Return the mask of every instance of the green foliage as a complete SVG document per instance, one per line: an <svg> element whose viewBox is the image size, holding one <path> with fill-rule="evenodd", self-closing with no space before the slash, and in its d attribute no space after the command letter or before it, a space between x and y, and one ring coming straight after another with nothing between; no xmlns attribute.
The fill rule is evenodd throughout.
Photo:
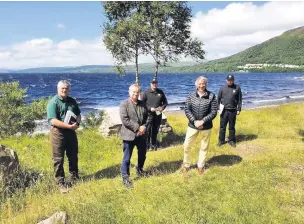
<svg viewBox="0 0 304 224"><path fill-rule="evenodd" d="M104 110L99 111L99 114L96 114L93 112L88 113L84 118L82 122L82 127L83 125L84 129L93 129L99 126L102 122L104 117Z"/></svg>
<svg viewBox="0 0 304 224"><path fill-rule="evenodd" d="M35 120L42 119L44 114L46 113L45 110L48 100L43 98L39 100L34 101L28 105L26 102L26 95L27 89L19 88L19 82L11 82L5 83L1 82L0 85L0 138L13 135L17 133L25 134L26 133L32 133L36 127Z"/></svg>
<svg viewBox="0 0 304 224"><path fill-rule="evenodd" d="M304 103L295 103L277 107L243 111L237 118L236 126L238 143L236 148L232 148L227 145L216 147L219 128L219 115L215 119L207 156L210 166L202 176L198 176L196 169L192 169L186 177L179 172L183 157L183 147L180 143L172 147L157 151L148 152L145 168L151 174L144 178L136 177L137 152L133 152L130 171L134 184L134 190L126 190L122 184L120 169L122 154L122 142L118 137L104 138L94 130L77 131L79 142L79 167L82 180L66 195L61 195L55 185L53 178L52 162L48 135L33 138L27 136L15 137L1 140L0 144L4 144L16 150L19 156L21 166L43 174L43 178L39 178L37 183L27 188L25 192L16 193L1 203L0 217L1 223L10 224L36 223L43 217L47 217L57 211L66 211L69 218L69 223L167 223L235 223L239 224L248 223L252 224L269 223L291 223L298 224L303 223L304 199L304 189L303 175L304 153L303 147L304 137ZM165 114L176 135L184 136L187 128L187 119L184 114ZM199 151L194 151L192 156L196 159ZM234 162L233 158L240 158L241 162ZM65 161L65 170L69 166Z"/></svg>
<svg viewBox="0 0 304 224"><path fill-rule="evenodd" d="M144 2L136 1L133 2L127 1L125 2L104 2L103 5L107 20L104 25L104 42L107 48L116 60L117 69L121 74L125 71L122 65L131 61L135 62L136 82L139 83L139 72L138 59L139 55L145 55L149 54L155 59L155 76L157 77L160 65L165 65L169 62L178 62L181 55L188 56L198 59L204 59L205 52L202 48L202 42L197 39L192 39L190 35L191 9L187 6L186 2L178 1L167 1L163 2L151 1Z"/></svg>

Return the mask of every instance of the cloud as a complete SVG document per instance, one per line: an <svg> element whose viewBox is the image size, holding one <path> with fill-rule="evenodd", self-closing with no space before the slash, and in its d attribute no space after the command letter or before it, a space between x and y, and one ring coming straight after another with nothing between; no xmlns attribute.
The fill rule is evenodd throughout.
<svg viewBox="0 0 304 224"><path fill-rule="evenodd" d="M304 8L304 2L268 2L262 5L253 5L255 3L247 2L245 3L231 3L223 9L214 9L210 10L206 13L199 12L193 17L191 28L192 35L203 41L207 52L206 57L209 60L222 57L222 55L228 56L265 41L275 36L281 35L284 31L304 25L304 18L303 14Z"/></svg>
<svg viewBox="0 0 304 224"><path fill-rule="evenodd" d="M304 18L303 14L304 8L304 2L268 2L262 5L256 5L250 2L245 3L231 3L222 9L211 9L206 13L198 12L192 20L191 31L193 37L196 37L203 41L206 52L206 59L211 60L228 56L246 49L252 46L263 42L275 36L281 35L284 31L304 25ZM0 68L15 69L20 69L34 67L57 66L74 66L98 64L113 65L114 61L112 56L106 49L102 41L102 36L89 40L68 39L60 42L56 42L49 38L45 37L30 40L8 46L0 46ZM150 56L140 56L139 61L141 63L154 62ZM65 28L63 24L58 24L57 27Z"/></svg>
<svg viewBox="0 0 304 224"><path fill-rule="evenodd" d="M63 24L57 24L56 28L57 27L59 29L64 29L65 27L65 25Z"/></svg>
<svg viewBox="0 0 304 224"><path fill-rule="evenodd" d="M82 41L72 39L59 42L55 42L48 38L33 39L22 43L18 43L8 47L0 47L0 68L15 69L21 69L33 67L65 66L74 66L98 64L102 64L109 65L113 64L113 59L110 53L106 49L102 41L101 36L92 40Z"/></svg>

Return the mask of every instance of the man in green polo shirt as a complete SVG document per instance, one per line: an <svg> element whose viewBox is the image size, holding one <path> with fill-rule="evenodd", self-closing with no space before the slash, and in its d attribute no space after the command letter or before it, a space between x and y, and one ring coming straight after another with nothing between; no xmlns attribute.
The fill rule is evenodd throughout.
<svg viewBox="0 0 304 224"><path fill-rule="evenodd" d="M64 153L66 152L67 157L69 161L69 172L71 175L71 180L74 181L79 179L78 170L78 143L77 136L75 131L79 126L81 119L81 112L75 99L69 96L68 97L71 86L69 82L65 80L58 81L57 90L57 94L49 102L47 108L47 115L48 121L51 126L50 132L52 152L53 157L54 175L57 183L62 194L68 192L68 187L65 180L64 167L63 169L64 161ZM68 110L69 111L73 112L76 117L74 123L71 118L70 121L64 121Z"/></svg>

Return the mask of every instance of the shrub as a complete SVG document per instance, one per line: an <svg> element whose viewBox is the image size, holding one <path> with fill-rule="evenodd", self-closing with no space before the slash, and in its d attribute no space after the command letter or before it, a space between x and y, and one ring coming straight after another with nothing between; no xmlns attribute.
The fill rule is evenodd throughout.
<svg viewBox="0 0 304 224"><path fill-rule="evenodd" d="M96 114L93 112L88 113L84 118L82 122L82 127L83 125L84 129L95 128L97 127L102 123L104 114L104 110L100 110L98 114Z"/></svg>
<svg viewBox="0 0 304 224"><path fill-rule="evenodd" d="M19 88L19 82L9 82L5 83L1 82L0 85L0 138L10 136L19 133L24 134L33 132L36 126L35 120L42 119L46 112L45 108L48 102L48 99L41 98L41 99L33 101L32 103L26 104L26 96L27 88Z"/></svg>

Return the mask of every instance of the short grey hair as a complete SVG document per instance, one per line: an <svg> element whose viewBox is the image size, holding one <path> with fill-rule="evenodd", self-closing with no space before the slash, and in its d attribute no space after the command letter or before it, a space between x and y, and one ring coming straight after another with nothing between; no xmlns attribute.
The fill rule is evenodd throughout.
<svg viewBox="0 0 304 224"><path fill-rule="evenodd" d="M129 92L135 87L139 89L140 91L140 85L139 85L135 83L135 84L130 85L129 90Z"/></svg>
<svg viewBox="0 0 304 224"><path fill-rule="evenodd" d="M204 80L207 86L208 79L206 77L202 76L201 76L197 78L195 82L195 86L198 87L198 85L199 81Z"/></svg>
<svg viewBox="0 0 304 224"><path fill-rule="evenodd" d="M70 90L71 84L69 81L65 80L60 80L57 85L57 89L58 88L62 85L68 85L68 86Z"/></svg>

